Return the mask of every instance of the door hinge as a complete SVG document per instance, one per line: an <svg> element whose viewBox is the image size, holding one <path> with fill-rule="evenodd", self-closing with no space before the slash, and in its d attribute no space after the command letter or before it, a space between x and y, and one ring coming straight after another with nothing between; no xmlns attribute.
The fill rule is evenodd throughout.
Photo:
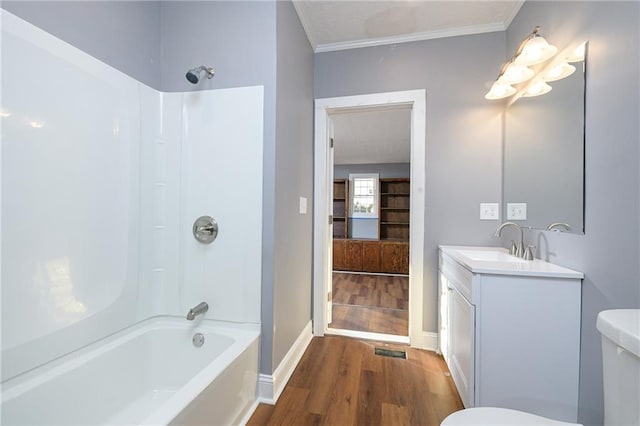
<svg viewBox="0 0 640 426"><path fill-rule="evenodd" d="M330 148L333 148L334 146L334 139L332 138L330 138Z"/></svg>
<svg viewBox="0 0 640 426"><path fill-rule="evenodd" d="M330 302L331 302L332 298L332 292L328 292L327 295L327 301Z"/></svg>
<svg viewBox="0 0 640 426"><path fill-rule="evenodd" d="M333 216L331 215L329 215L328 219L328 223L329 225L333 224Z"/></svg>

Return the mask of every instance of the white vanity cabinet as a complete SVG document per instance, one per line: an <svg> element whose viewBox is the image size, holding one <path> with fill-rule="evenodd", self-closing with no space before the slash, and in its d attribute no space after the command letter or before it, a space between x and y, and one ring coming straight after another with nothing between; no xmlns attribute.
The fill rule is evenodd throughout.
<svg viewBox="0 0 640 426"><path fill-rule="evenodd" d="M582 273L537 260L526 261L509 256L500 249L491 249L442 246L440 250L439 269L439 327L440 349L446 361L465 407L491 406L516 409L568 422L577 422ZM495 257L489 250L496 250Z"/></svg>

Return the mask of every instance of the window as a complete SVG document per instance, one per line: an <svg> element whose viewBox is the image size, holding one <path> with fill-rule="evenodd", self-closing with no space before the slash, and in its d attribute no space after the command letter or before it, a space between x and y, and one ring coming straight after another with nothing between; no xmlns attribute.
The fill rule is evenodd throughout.
<svg viewBox="0 0 640 426"><path fill-rule="evenodd" d="M378 218L378 174L349 174L351 205L351 217L360 218Z"/></svg>

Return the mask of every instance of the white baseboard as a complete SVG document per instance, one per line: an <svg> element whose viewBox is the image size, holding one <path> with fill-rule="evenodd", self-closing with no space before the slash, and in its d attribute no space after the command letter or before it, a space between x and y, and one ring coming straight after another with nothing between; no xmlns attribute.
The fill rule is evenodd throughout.
<svg viewBox="0 0 640 426"><path fill-rule="evenodd" d="M418 336L413 336L411 340L411 346L416 348L433 351L438 351L438 334L431 332L424 332L424 331L417 335Z"/></svg>
<svg viewBox="0 0 640 426"><path fill-rule="evenodd" d="M242 418L237 424L240 425L245 426L255 412L260 402L260 401L256 399L249 409L247 411Z"/></svg>
<svg viewBox="0 0 640 426"><path fill-rule="evenodd" d="M273 405L275 404L312 339L312 323L310 320L295 341L281 362L275 370L272 375L260 374L258 381L258 398L259 402Z"/></svg>

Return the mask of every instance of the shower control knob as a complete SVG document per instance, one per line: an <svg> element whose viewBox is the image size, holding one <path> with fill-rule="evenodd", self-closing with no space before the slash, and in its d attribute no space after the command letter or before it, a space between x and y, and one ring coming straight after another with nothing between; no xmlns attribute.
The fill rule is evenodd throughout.
<svg viewBox="0 0 640 426"><path fill-rule="evenodd" d="M218 225L216 221L212 217L208 216L201 216L194 222L193 227L193 234L196 240L201 243L205 244L209 244L213 242L217 237L218 233Z"/></svg>

